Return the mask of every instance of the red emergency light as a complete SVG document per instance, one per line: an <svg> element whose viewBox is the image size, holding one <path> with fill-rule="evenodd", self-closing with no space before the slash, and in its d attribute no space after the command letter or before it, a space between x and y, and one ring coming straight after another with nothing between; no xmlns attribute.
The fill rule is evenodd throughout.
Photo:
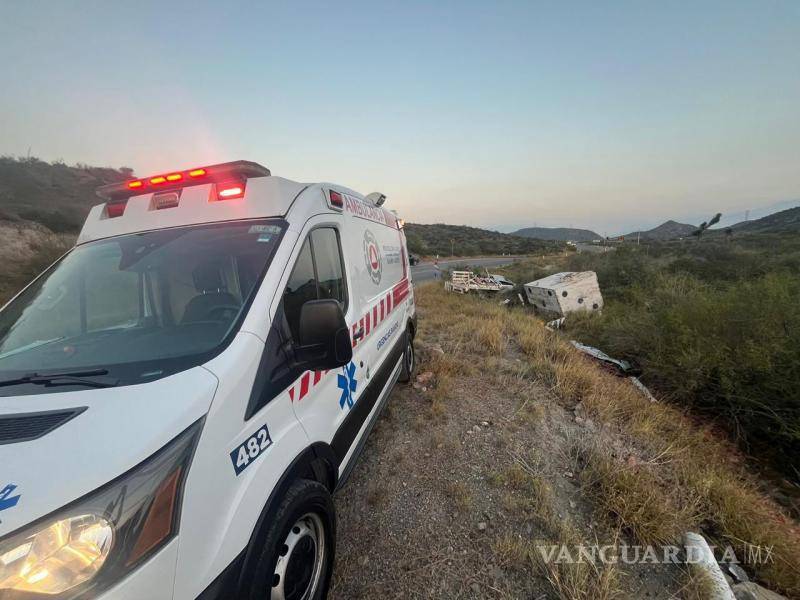
<svg viewBox="0 0 800 600"><path fill-rule="evenodd" d="M132 196L157 191L176 190L188 187L212 183L217 184L217 200L225 200L243 197L247 178L270 176L270 170L263 166L250 161L236 161L182 171L178 171L107 185L97 189L97 195L109 203L118 203Z"/></svg>
<svg viewBox="0 0 800 600"><path fill-rule="evenodd" d="M330 205L339 209L342 209L344 205L343 196L338 192L333 190L329 190Z"/></svg>
<svg viewBox="0 0 800 600"><path fill-rule="evenodd" d="M114 218L121 217L124 213L127 204L124 200L123 202L109 203L106 206L106 213L108 218Z"/></svg>
<svg viewBox="0 0 800 600"><path fill-rule="evenodd" d="M242 182L235 181L237 182L231 182L221 183L217 185L217 192L218 200L229 200L243 197L245 190L245 184Z"/></svg>

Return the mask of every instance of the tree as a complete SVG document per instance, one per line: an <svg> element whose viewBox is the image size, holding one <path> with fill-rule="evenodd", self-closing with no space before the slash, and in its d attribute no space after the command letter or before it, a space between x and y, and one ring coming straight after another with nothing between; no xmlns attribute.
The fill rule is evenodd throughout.
<svg viewBox="0 0 800 600"><path fill-rule="evenodd" d="M693 231L691 235L697 237L699 240L703 233L713 225L719 222L721 218L722 214L717 212L710 221L701 223L697 230Z"/></svg>

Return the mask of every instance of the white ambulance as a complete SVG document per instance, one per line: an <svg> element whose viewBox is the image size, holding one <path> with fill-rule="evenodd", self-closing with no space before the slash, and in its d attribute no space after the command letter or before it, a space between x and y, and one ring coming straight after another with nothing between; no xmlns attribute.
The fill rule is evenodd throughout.
<svg viewBox="0 0 800 600"><path fill-rule="evenodd" d="M345 481L396 380L408 381L414 369L415 306L402 224L376 193L366 197L338 185L298 183L277 177L258 164L243 161L161 174L98 189L105 202L91 210L75 247L0 310L0 600L112 598L143 600L212 598L309 599L325 597L333 569L336 521L331 496Z"/></svg>

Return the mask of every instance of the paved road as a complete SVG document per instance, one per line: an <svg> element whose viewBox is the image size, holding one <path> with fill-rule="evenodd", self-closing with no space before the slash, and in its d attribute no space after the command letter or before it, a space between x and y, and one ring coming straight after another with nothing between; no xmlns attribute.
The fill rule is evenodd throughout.
<svg viewBox="0 0 800 600"><path fill-rule="evenodd" d="M432 263L421 263L411 267L412 280L417 283L435 279L441 279L441 275L439 269L446 270L455 266L466 266L469 268L495 267L507 265L516 261L518 257L496 257L492 258L478 258L444 259L438 261L438 268Z"/></svg>

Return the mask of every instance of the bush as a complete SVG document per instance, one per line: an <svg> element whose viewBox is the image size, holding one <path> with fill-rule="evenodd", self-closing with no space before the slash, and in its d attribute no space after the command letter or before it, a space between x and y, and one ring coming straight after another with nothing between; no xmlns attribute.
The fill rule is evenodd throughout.
<svg viewBox="0 0 800 600"><path fill-rule="evenodd" d="M31 248L32 254L26 259L16 264L11 268L6 268L0 276L0 307L35 278L63 254L67 251L71 244L65 239L55 236L43 240Z"/></svg>
<svg viewBox="0 0 800 600"><path fill-rule="evenodd" d="M743 440L773 444L800 457L800 284L795 276L779 272L723 285L705 283L689 273L660 274L631 286L622 299L613 299L607 303L603 314L572 319L570 328L580 338L602 348L611 355L629 360L642 368L645 381L675 402L692 406L726 422Z"/></svg>
<svg viewBox="0 0 800 600"><path fill-rule="evenodd" d="M69 213L57 210L20 209L17 213L20 218L30 221L40 223L55 233L76 233L80 231L84 220L82 215L74 213Z"/></svg>
<svg viewBox="0 0 800 600"><path fill-rule="evenodd" d="M642 368L644 381L666 399L708 415L727 426L754 454L772 456L777 467L794 479L800 471L800 235L746 235L734 240L708 239L618 247L610 253L572 255L553 266L527 261L505 270L523 283L560 271L596 271L606 305L602 314L573 314L566 322L568 335Z"/></svg>

